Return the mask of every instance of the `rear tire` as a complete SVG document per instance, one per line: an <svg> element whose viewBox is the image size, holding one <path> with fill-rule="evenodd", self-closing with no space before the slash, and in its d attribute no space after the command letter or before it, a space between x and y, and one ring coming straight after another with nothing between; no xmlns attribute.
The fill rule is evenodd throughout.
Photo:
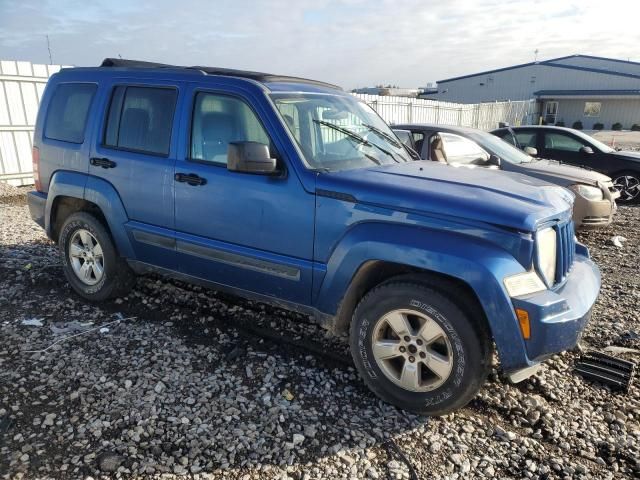
<svg viewBox="0 0 640 480"><path fill-rule="evenodd" d="M636 203L636 202L640 201L640 173L628 171L626 171L611 175L613 181L614 187L620 191L620 196L616 201L617 203L626 204Z"/></svg>
<svg viewBox="0 0 640 480"><path fill-rule="evenodd" d="M92 301L100 301L124 295L129 292L135 283L135 276L125 261L118 255L110 235L102 223L91 214L84 212L78 212L68 216L61 229L58 242L62 259L63 269L66 277L74 290L85 299Z"/></svg>
<svg viewBox="0 0 640 480"><path fill-rule="evenodd" d="M359 303L354 313L350 330L350 346L355 365L366 384L374 393L386 402L415 413L430 415L443 415L463 407L474 397L485 381L491 366L492 344L486 329L473 322L465 312L467 308L459 305L461 299L449 297L421 283L392 281L374 288Z"/></svg>

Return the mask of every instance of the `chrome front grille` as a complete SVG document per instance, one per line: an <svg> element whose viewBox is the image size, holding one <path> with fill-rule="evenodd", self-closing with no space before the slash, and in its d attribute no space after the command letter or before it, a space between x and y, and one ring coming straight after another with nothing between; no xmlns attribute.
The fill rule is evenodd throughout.
<svg viewBox="0 0 640 480"><path fill-rule="evenodd" d="M560 283L564 281L572 267L575 255L575 234L573 220L557 225L557 248L556 283Z"/></svg>

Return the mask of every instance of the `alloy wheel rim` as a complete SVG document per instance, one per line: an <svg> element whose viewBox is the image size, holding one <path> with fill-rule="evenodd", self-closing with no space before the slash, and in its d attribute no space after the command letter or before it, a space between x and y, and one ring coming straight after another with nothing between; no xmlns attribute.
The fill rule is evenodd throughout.
<svg viewBox="0 0 640 480"><path fill-rule="evenodd" d="M628 175L624 175L614 179L614 186L620 193L620 199L624 201L628 201L633 200L640 195L640 180L634 176Z"/></svg>
<svg viewBox="0 0 640 480"><path fill-rule="evenodd" d="M374 327L372 339L372 351L377 364L388 379L405 390L416 392L424 392L436 389L447 381L453 368L453 351L449 338L441 326L429 316L421 312L403 309L389 312L380 318Z"/></svg>
<svg viewBox="0 0 640 480"><path fill-rule="evenodd" d="M90 286L95 285L100 282L104 275L104 258L102 248L95 236L85 229L79 229L73 234L69 243L68 252L71 265L75 275L83 283Z"/></svg>

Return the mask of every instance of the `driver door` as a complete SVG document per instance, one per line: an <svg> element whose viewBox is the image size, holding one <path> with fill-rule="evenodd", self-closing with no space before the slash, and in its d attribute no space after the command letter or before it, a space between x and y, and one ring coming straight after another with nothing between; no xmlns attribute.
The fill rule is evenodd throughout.
<svg viewBox="0 0 640 480"><path fill-rule="evenodd" d="M257 102L245 97L243 91L235 91L227 86L222 90L205 90L194 87L187 93L189 100L182 113L183 125L187 126L183 139L185 155L177 159L175 167L175 222L177 261L179 270L187 275L211 281L229 288L308 305L311 297L315 196L305 191L295 172L288 167L289 159L279 155L274 138L279 134L266 128L267 123L253 107ZM227 150L229 142L252 141L270 145L271 156L277 159L278 173L267 175L236 172L227 169Z"/></svg>
<svg viewBox="0 0 640 480"><path fill-rule="evenodd" d="M583 151L583 147L593 148L587 142L568 133L560 131L553 131L545 130L543 134L543 152L542 157L559 161L577 166L598 169L601 167L598 160L598 156L595 150L591 153L587 153Z"/></svg>

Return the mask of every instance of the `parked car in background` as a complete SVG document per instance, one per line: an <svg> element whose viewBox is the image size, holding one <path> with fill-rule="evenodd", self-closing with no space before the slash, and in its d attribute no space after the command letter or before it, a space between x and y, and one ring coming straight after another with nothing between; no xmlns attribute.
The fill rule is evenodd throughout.
<svg viewBox="0 0 640 480"><path fill-rule="evenodd" d="M576 227L596 227L610 224L616 208L615 199L620 195L614 188L610 178L599 173L576 167L535 159L489 133L480 130L464 127L423 124L404 124L392 126L400 132L411 132L411 139L405 134L401 137L410 141L409 147L417 151L422 159L433 160L455 166L491 168L520 173L571 189L576 197L573 216Z"/></svg>
<svg viewBox="0 0 640 480"><path fill-rule="evenodd" d="M640 201L640 152L628 151L618 151L579 130L561 127L549 126L524 126L520 127L505 127L490 132L522 150L528 149L535 150L535 155L541 158L554 160L604 173L613 179L614 186L621 193L618 201L628 203Z"/></svg>
<svg viewBox="0 0 640 480"><path fill-rule="evenodd" d="M482 169L457 171L434 162L414 161L386 123L366 104L331 84L285 76L205 67L181 67L107 58L102 67L65 69L51 77L44 93L35 126L33 156L36 190L27 195L31 216L59 246L65 276L77 294L93 302L124 295L133 285L134 273L157 272L307 314L334 332L349 332L351 352L358 371L372 391L387 402L418 413L443 414L464 406L485 382L497 346L501 366L514 382L533 374L543 360L576 344L588 320L600 289L600 275L585 246L576 242L571 217L573 198L567 190L551 185L531 185L536 180L513 174L497 175Z"/></svg>

